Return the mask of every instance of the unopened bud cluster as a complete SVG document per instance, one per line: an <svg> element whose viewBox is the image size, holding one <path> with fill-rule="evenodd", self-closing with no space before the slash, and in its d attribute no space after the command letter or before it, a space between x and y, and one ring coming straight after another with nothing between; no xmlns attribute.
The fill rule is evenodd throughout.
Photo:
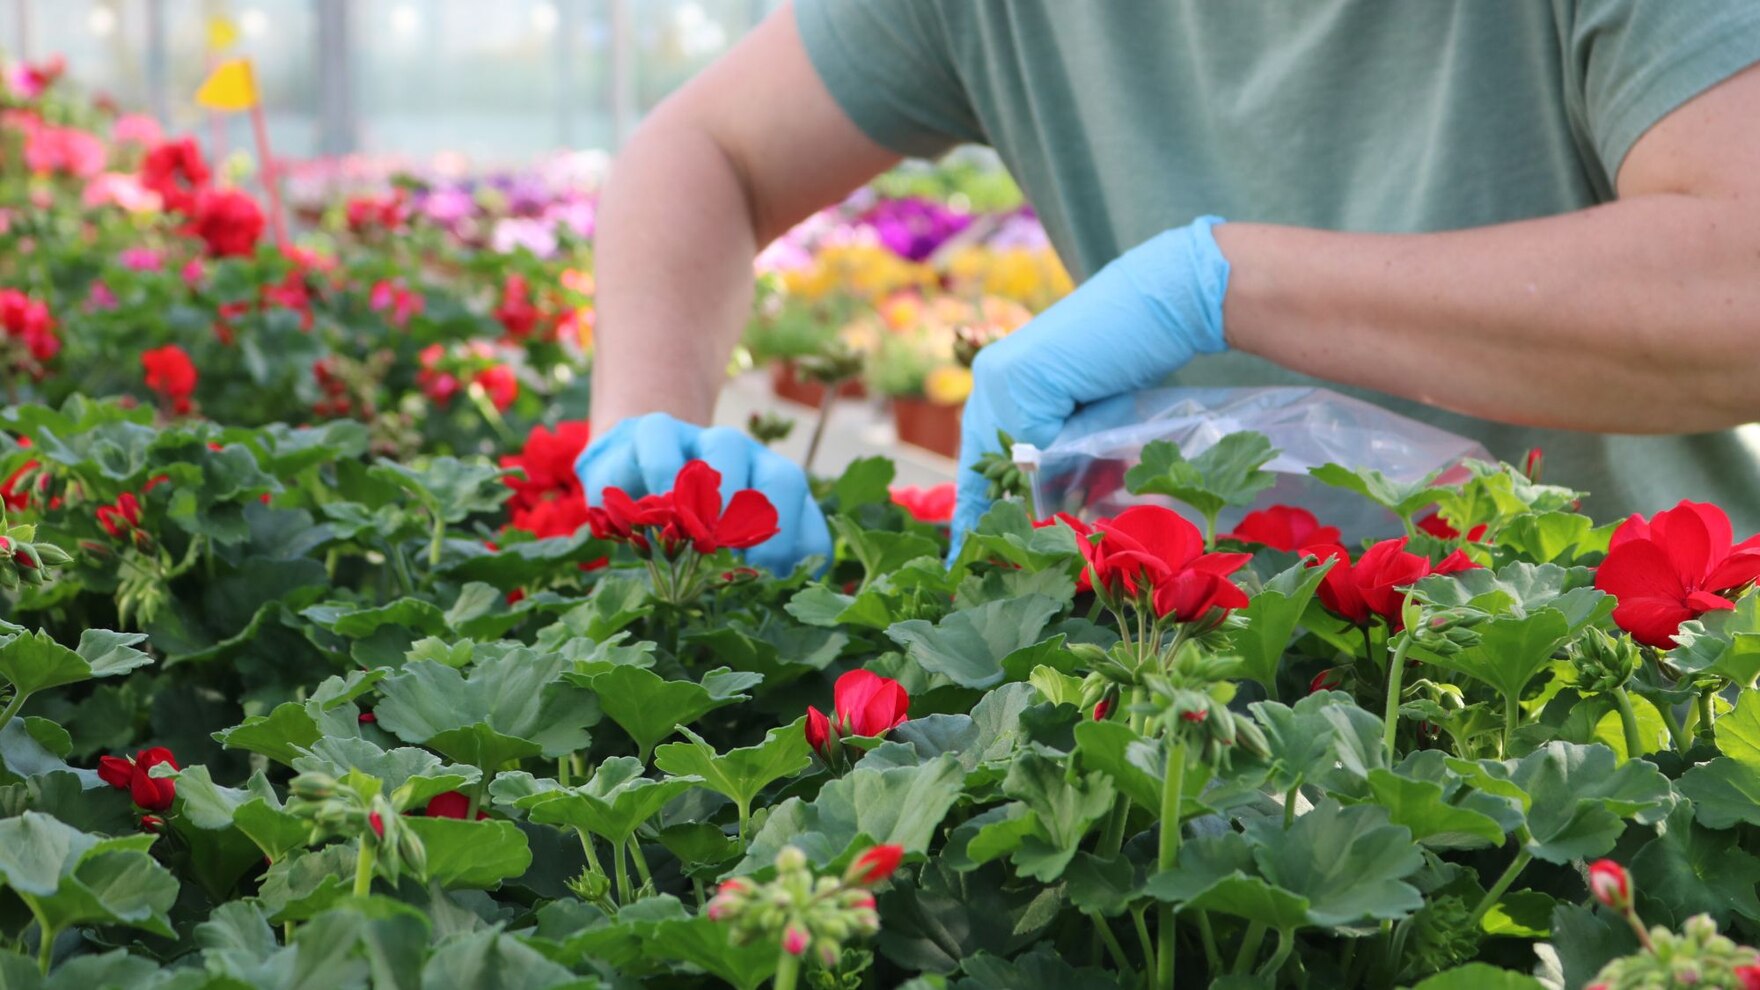
<svg viewBox="0 0 1760 990"><path fill-rule="evenodd" d="M341 780L321 772L305 772L291 779L289 786L291 795L285 810L311 823L311 842L315 844L332 837L352 838L376 853L375 869L378 874L393 882L406 873L421 878L426 876L427 862L425 846L393 804L381 793L379 780L354 771Z"/></svg>
<svg viewBox="0 0 1760 990"><path fill-rule="evenodd" d="M706 907L709 918L729 924L735 944L771 941L792 957L812 953L824 967L835 967L848 940L874 935L880 929L875 899L869 887L886 879L896 867L903 851L893 846L877 846L858 857L841 877L816 875L803 852L789 845L775 858L776 877L761 885L743 877L724 881Z"/></svg>
<svg viewBox="0 0 1760 990"><path fill-rule="evenodd" d="M1575 669L1580 690L1592 693L1610 692L1623 686L1636 671L1641 660L1638 644L1628 636L1618 636L1610 634L1597 627L1590 627L1569 649L1568 658Z"/></svg>
<svg viewBox="0 0 1760 990"><path fill-rule="evenodd" d="M48 543L32 543L36 527L30 525L6 526L0 519L0 589L13 590L23 585L41 585L47 581L49 568L65 565L72 561L72 557L59 547Z"/></svg>
<svg viewBox="0 0 1760 990"><path fill-rule="evenodd" d="M1226 679L1239 667L1236 659L1216 656L1189 644L1175 658L1170 671L1146 677L1152 717L1166 737L1180 739L1204 762L1219 768L1227 767L1237 753L1260 758L1269 754L1268 741L1254 719L1229 709L1226 698L1233 692Z"/></svg>
<svg viewBox="0 0 1760 990"><path fill-rule="evenodd" d="M1602 968L1588 990L1698 990L1713 987L1737 990L1760 987L1760 953L1719 934L1716 923L1710 916L1702 914L1688 919L1679 934L1659 926L1648 931L1650 947L1633 955L1614 960Z"/></svg>
<svg viewBox="0 0 1760 990"><path fill-rule="evenodd" d="M1448 656L1478 644L1482 637L1474 627L1487 618L1487 614L1476 609L1452 609L1421 609L1416 622L1409 622L1407 628L1416 646L1433 654Z"/></svg>

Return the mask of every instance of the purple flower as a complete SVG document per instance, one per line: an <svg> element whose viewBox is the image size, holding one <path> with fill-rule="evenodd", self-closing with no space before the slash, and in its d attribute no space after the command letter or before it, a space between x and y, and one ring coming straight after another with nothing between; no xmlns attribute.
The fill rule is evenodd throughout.
<svg viewBox="0 0 1760 990"><path fill-rule="evenodd" d="M882 201L857 220L874 230L884 246L900 256L912 261L923 262L948 240L964 230L972 221L971 215L955 211L944 205L920 197Z"/></svg>

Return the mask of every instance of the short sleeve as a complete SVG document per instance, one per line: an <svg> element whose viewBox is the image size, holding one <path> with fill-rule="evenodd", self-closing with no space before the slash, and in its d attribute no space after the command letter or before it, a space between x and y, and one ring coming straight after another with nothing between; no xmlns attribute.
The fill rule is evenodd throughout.
<svg viewBox="0 0 1760 990"><path fill-rule="evenodd" d="M1760 4L1749 0L1578 0L1571 34L1572 62L1579 73L1589 134L1608 175L1616 176L1626 154L1642 135L1665 116L1708 89L1760 61Z"/></svg>
<svg viewBox="0 0 1760 990"><path fill-rule="evenodd" d="M937 0L796 0L796 21L807 54L820 78L841 108L864 133L886 148L907 156L933 157L962 142L983 142L984 136L952 58Z"/></svg>

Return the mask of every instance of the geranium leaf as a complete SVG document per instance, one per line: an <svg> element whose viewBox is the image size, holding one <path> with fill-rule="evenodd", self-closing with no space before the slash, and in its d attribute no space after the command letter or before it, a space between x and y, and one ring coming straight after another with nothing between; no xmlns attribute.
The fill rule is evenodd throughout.
<svg viewBox="0 0 1760 990"><path fill-rule="evenodd" d="M532 854L525 836L514 822L500 820L471 821L447 818L409 817L404 824L420 838L426 852L426 878L448 889L494 887L505 879L521 876L531 866Z"/></svg>
<svg viewBox="0 0 1760 990"><path fill-rule="evenodd" d="M1736 601L1735 609L1707 612L1698 619L1685 622L1676 636L1677 647L1668 653L1670 661L1682 671L1722 676L1741 684L1752 684L1760 674L1760 591L1751 590Z"/></svg>
<svg viewBox="0 0 1760 990"><path fill-rule="evenodd" d="M1125 484L1132 493L1166 495L1192 506L1206 516L1213 516L1225 506L1249 506L1258 494L1275 484L1275 475L1262 469L1279 453L1265 435L1254 432L1239 432L1226 435L1188 462L1176 445L1166 441L1153 441L1143 447L1138 464L1126 472Z"/></svg>
<svg viewBox="0 0 1760 990"><path fill-rule="evenodd" d="M1411 990L1544 990L1544 984L1530 976L1484 963L1471 963L1429 977L1414 986Z"/></svg>
<svg viewBox="0 0 1760 990"><path fill-rule="evenodd" d="M668 801L703 782L695 776L677 776L659 780L642 776L643 763L634 757L613 757L602 762L591 779L579 787L563 788L550 781L539 781L523 773L501 774L491 786L491 794L499 804L508 804L525 811L531 822L569 827L601 836L618 846L629 839L638 827L659 812Z"/></svg>
<svg viewBox="0 0 1760 990"><path fill-rule="evenodd" d="M426 508L447 522L460 522L472 514L495 510L509 495L511 490L499 482L510 471L487 464L467 462L448 456L431 458L423 467L415 467L380 457L368 471L369 476L395 485L412 495Z"/></svg>
<svg viewBox="0 0 1760 990"><path fill-rule="evenodd" d="M514 937L494 928L459 935L443 943L428 958L423 970L422 987L493 987L508 990L591 990L599 983L579 977Z"/></svg>
<svg viewBox="0 0 1760 990"><path fill-rule="evenodd" d="M649 959L683 962L709 973L741 990L756 990L772 976L776 967L776 956L771 947L760 942L736 946L729 938L725 927L706 917L665 921L652 925L650 936L644 939L644 951Z"/></svg>
<svg viewBox="0 0 1760 990"><path fill-rule="evenodd" d="M1732 831L1714 831L1695 823L1693 809L1683 804L1670 814L1656 836L1630 860L1633 883L1645 904L1647 918L1659 906L1665 909L1666 916L1656 918L1656 923L1677 926L1696 914L1710 914L1721 927L1729 925L1736 914L1751 920L1760 917L1760 901L1755 892L1760 882L1760 860L1742 848L1739 834Z"/></svg>
<svg viewBox="0 0 1760 990"><path fill-rule="evenodd" d="M353 876L356 849L346 844L333 844L313 851L295 853L273 863L265 873L257 898L269 914L271 922L302 921L312 918L350 895L349 878Z"/></svg>
<svg viewBox="0 0 1760 990"><path fill-rule="evenodd" d="M560 679L571 664L563 657L518 648L499 657L479 658L466 673L432 661L413 661L380 684L382 699L374 710L380 726L407 742L430 745L453 759L470 763L466 754L502 760L540 754L553 757L585 748L590 739L587 728L598 721L600 713L591 694ZM487 771L500 763L473 763Z"/></svg>
<svg viewBox="0 0 1760 990"><path fill-rule="evenodd" d="M740 692L761 682L761 675L731 672L728 668L719 668L704 675L701 683L685 680L669 680L640 667L621 666L589 677L569 675L586 681L597 694L605 715L622 728L636 744L644 763L655 745L673 734L679 725L687 725L716 708L749 698Z"/></svg>
<svg viewBox="0 0 1760 990"><path fill-rule="evenodd" d="M44 629L33 633L17 633L0 641L0 673L19 693L30 694L99 677L116 676L150 663L152 657L132 647L146 638L144 634L128 634L89 629L82 635L79 650L73 650L59 644Z"/></svg>
<svg viewBox="0 0 1760 990"><path fill-rule="evenodd" d="M1442 786L1431 781L1411 779L1384 768L1369 772L1367 781L1374 802L1389 811L1391 823L1409 828L1414 840L1432 849L1464 849L1501 846L1505 839L1504 828L1489 815L1449 803Z"/></svg>
<svg viewBox="0 0 1760 990"><path fill-rule="evenodd" d="M940 547L935 541L920 534L863 529L859 524L844 516L833 516L829 521L834 532L864 569L864 586L898 569L905 563L923 557L939 560Z"/></svg>
<svg viewBox="0 0 1760 990"><path fill-rule="evenodd" d="M901 845L907 853L924 852L943 818L963 792L964 772L952 757L945 755L920 765L879 770L858 767L844 777L826 784L811 803L793 797L776 807L752 841L737 873L747 873L768 867L784 845L800 846L817 865L828 866L843 856L860 836L877 843Z"/></svg>
<svg viewBox="0 0 1760 990"><path fill-rule="evenodd" d="M1760 770L1727 757L1721 757L1688 769L1676 783L1679 791L1692 805L1697 820L1708 828L1727 829L1741 823L1760 825Z"/></svg>
<svg viewBox="0 0 1760 990"><path fill-rule="evenodd" d="M889 488L897 471L891 460L885 457L875 456L852 460L832 486L830 494L834 498L837 511L844 513L863 505L889 502Z"/></svg>
<svg viewBox="0 0 1760 990"><path fill-rule="evenodd" d="M804 736L805 716L790 724L771 729L761 743L720 753L689 728L680 728L689 741L662 746L654 751L654 765L669 775L701 777L702 785L726 796L748 810L751 802L763 788L778 780L796 775L812 764L811 747Z"/></svg>
<svg viewBox="0 0 1760 990"><path fill-rule="evenodd" d="M1086 720L1074 728L1078 757L1083 767L1097 770L1105 774L1120 791L1146 810L1159 814L1166 763L1165 747L1161 740L1145 738L1122 722ZM1204 807L1199 798L1208 782L1209 774L1205 767L1188 767L1183 781L1181 814L1182 820L1203 811Z"/></svg>
<svg viewBox="0 0 1760 990"><path fill-rule="evenodd" d="M968 534L953 571L962 571L974 562L992 558L1029 572L1055 570L1072 574L1079 555L1074 532L1065 525L1033 526L1022 504L1015 501L1001 500L994 503L981 518L977 527Z"/></svg>
<svg viewBox="0 0 1760 990"><path fill-rule="evenodd" d="M1617 524L1611 524L1597 528L1589 517L1576 512L1556 511L1518 515L1505 523L1496 536L1497 545L1538 563L1570 563L1589 554L1606 553L1611 535Z"/></svg>
<svg viewBox="0 0 1760 990"><path fill-rule="evenodd" d="M1407 828L1390 824L1386 810L1372 805L1343 806L1328 798L1296 818L1287 830L1277 818L1250 820L1242 824L1254 845L1253 858L1265 880L1309 901L1307 916L1311 924L1327 926L1345 925L1367 919L1399 919L1423 906L1423 897L1405 880L1425 864Z"/></svg>
<svg viewBox="0 0 1760 990"><path fill-rule="evenodd" d="M18 817L0 820L0 879L55 931L87 923L119 924L170 937L172 933L167 913L178 897L178 881L148 854L153 836L107 839L84 833L49 816L28 810Z"/></svg>
<svg viewBox="0 0 1760 990"><path fill-rule="evenodd" d="M1240 674L1262 684L1275 697L1277 673L1291 638L1322 580L1335 561L1329 558L1323 564L1311 567L1300 563L1281 572L1266 583L1265 587L1252 596L1247 607L1235 613L1245 618L1246 626L1230 633L1230 648L1241 660Z"/></svg>
<svg viewBox="0 0 1760 990"><path fill-rule="evenodd" d="M1253 847L1246 837L1234 832L1199 837L1182 844L1178 869L1150 876L1144 891L1154 898L1201 910L1213 910L1258 922L1272 928L1293 930L1308 924L1310 905L1308 899L1280 888L1261 877L1253 858Z"/></svg>
<svg viewBox="0 0 1760 990"><path fill-rule="evenodd" d="M965 975L958 983L959 990L1017 990L1030 987L1049 988L1082 988L1086 990L1115 990L1125 985L1125 975L1089 967L1076 968L1059 956L1055 950L1042 946L1010 960L982 952L965 960L961 968Z"/></svg>
<svg viewBox="0 0 1760 990"><path fill-rule="evenodd" d="M1599 744L1579 745L1553 741L1516 761L1468 763L1450 760L1450 766L1468 776L1478 786L1493 793L1513 793L1521 798L1531 839L1526 849L1537 858L1559 864L1605 855L1615 846L1628 818L1647 824L1660 820L1674 803L1669 780L1645 760L1628 760L1621 764L1613 750Z"/></svg>
<svg viewBox="0 0 1760 990"><path fill-rule="evenodd" d="M1437 493L1433 486L1441 471L1434 472L1415 483L1401 483L1388 478L1380 471L1353 469L1334 462L1310 469L1310 475L1321 483L1355 492L1403 518L1407 518L1436 501Z"/></svg>
<svg viewBox="0 0 1760 990"><path fill-rule="evenodd" d="M1115 790L1108 776L1098 771L1071 780L1063 766L1037 753L1021 753L1011 765L1001 791L1025 803L1038 827L1023 839L1013 858L1020 873L1049 883L1059 878L1090 827L1111 812Z"/></svg>
<svg viewBox="0 0 1760 990"><path fill-rule="evenodd" d="M1062 606L1052 599L1034 595L1006 601L996 601L947 615L939 624L916 619L892 624L886 634L907 650L907 655L926 671L944 676L962 687L989 688L1003 680L1003 659L1016 651L1036 646L1047 623Z"/></svg>

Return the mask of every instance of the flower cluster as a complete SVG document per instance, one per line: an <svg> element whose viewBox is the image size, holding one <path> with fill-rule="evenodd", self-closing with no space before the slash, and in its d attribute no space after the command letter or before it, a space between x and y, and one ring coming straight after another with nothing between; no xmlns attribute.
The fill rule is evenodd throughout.
<svg viewBox="0 0 1760 990"><path fill-rule="evenodd" d="M1392 630L1403 628L1402 610L1406 589L1431 574L1451 574L1481 566L1457 549L1439 562L1405 550L1408 540L1404 537L1379 542L1369 548L1353 564L1348 550L1341 545L1312 545L1302 548L1302 553L1310 555L1309 566L1316 566L1328 560L1335 561L1318 588L1318 596L1329 611L1355 625L1365 628L1378 618Z"/></svg>
<svg viewBox="0 0 1760 990"><path fill-rule="evenodd" d="M706 910L710 918L730 925L735 944L748 944L759 940L773 941L787 960L795 960L812 950L819 963L827 968L838 964L845 943L853 938L871 936L879 931L879 918L871 888L887 880L899 867L905 851L897 845L875 845L855 858L841 877L816 875L803 851L786 845L775 859L776 878L764 885L739 877L721 883ZM779 974L777 986L793 985L793 962L783 962L787 978Z"/></svg>
<svg viewBox="0 0 1760 990"><path fill-rule="evenodd" d="M1613 961L1604 966L1585 990L1685 990L1715 987L1724 990L1760 990L1760 953L1719 934L1716 922L1704 913L1687 919L1679 935L1664 927L1646 929L1636 914L1632 881L1624 866L1604 858L1589 865L1587 883L1595 900L1621 917L1631 927L1642 948L1637 953Z"/></svg>
<svg viewBox="0 0 1760 990"><path fill-rule="evenodd" d="M176 784L173 778L152 776L150 772L154 766L166 765L175 771L180 768L171 751L163 747L152 747L141 750L132 757L105 756L100 758L97 773L100 779L115 788L128 792L135 805L147 811L162 812L172 807L176 794Z"/></svg>
<svg viewBox="0 0 1760 990"><path fill-rule="evenodd" d="M1247 605L1247 595L1228 578L1251 558L1247 553L1206 552L1203 536L1195 525L1173 510L1145 504L1128 508L1115 517L1098 519L1091 527L1063 513L1055 518L1074 530L1085 567L1077 587L1096 591L1112 608L1128 602L1159 617L1183 623L1220 621L1230 610Z"/></svg>
<svg viewBox="0 0 1760 990"><path fill-rule="evenodd" d="M1760 534L1734 544L1730 519L1720 507L1685 500L1672 509L1660 511L1648 520L1639 515L1630 516L1613 534L1608 555L1597 570L1596 587L1615 596L1619 603L1613 614L1614 621L1641 643L1661 649L1671 648L1682 623L1711 611L1732 609L1738 590L1760 578Z"/></svg>
<svg viewBox="0 0 1760 990"><path fill-rule="evenodd" d="M192 360L182 347L172 344L146 351L141 356L146 386L159 396L174 414L184 415L192 411L192 397L198 382L198 373Z"/></svg>
<svg viewBox="0 0 1760 990"><path fill-rule="evenodd" d="M59 353L62 344L56 332L56 323L46 303L13 289L0 289L0 330L4 330L4 339L16 345L22 351L12 362L14 366L40 378L45 372L44 365Z"/></svg>
<svg viewBox="0 0 1760 990"><path fill-rule="evenodd" d="M514 493L509 502L510 526L539 538L571 536L590 520L581 481L574 469L575 461L590 439L590 425L585 421L566 421L557 424L554 430L539 426L531 430L521 453L502 457L500 466L518 471L504 480Z"/></svg>
<svg viewBox="0 0 1760 990"><path fill-rule="evenodd" d="M1250 545L1258 545L1293 553L1315 544L1334 545L1341 541L1341 532L1336 526L1322 526L1314 514L1306 509L1281 505L1275 505L1251 512L1244 516L1231 533L1222 534L1219 538Z"/></svg>
<svg viewBox="0 0 1760 990"><path fill-rule="evenodd" d="M670 491L634 499L619 487L607 487L602 494L602 505L587 508L587 520L595 537L628 546L647 563L657 596L675 605L693 600L702 592L713 572L704 569L703 562L722 549L750 549L779 533L777 510L767 497L755 489L737 490L724 506L720 490L721 475L704 461L692 460L679 470Z"/></svg>
<svg viewBox="0 0 1760 990"><path fill-rule="evenodd" d="M915 486L893 486L888 490L891 500L919 522L936 525L946 525L951 521L957 500L956 486L950 481L936 486L926 488Z"/></svg>
<svg viewBox="0 0 1760 990"><path fill-rule="evenodd" d="M829 717L813 706L808 707L804 731L808 743L828 766L840 769L846 760L844 737L876 738L884 735L907 719L909 695L898 681L858 668L841 675L834 685L833 714Z"/></svg>

